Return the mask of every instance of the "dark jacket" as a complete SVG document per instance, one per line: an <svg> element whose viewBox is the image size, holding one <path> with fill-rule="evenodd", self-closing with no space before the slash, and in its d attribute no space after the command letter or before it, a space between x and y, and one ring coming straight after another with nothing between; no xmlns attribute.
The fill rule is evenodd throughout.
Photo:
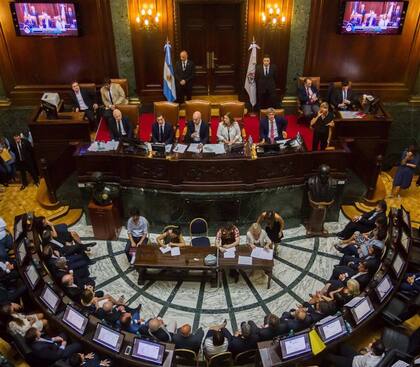
<svg viewBox="0 0 420 367"><path fill-rule="evenodd" d="M172 125L169 123L165 122L163 129L163 137L162 135L160 140L159 127L159 125L156 121L152 126L152 143L159 143L172 144L174 139L174 133Z"/></svg>
<svg viewBox="0 0 420 367"><path fill-rule="evenodd" d="M287 327L286 323L282 322L280 322L279 327L274 329L274 328L269 327L263 328L258 328L254 322L253 321L249 321L249 325L251 326L252 333L257 336L259 341L262 341L271 340L276 337L282 335L287 334Z"/></svg>
<svg viewBox="0 0 420 367"><path fill-rule="evenodd" d="M200 142L203 144L207 144L209 141L209 126L207 122L202 121L201 124L199 133L200 135ZM185 142L188 143L194 143L194 142L191 137L191 134L195 132L195 127L193 121L189 121L187 124L187 131L185 137Z"/></svg>
<svg viewBox="0 0 420 367"><path fill-rule="evenodd" d="M304 86L302 86L298 88L298 96L299 100L302 105L311 103L309 101L309 96L306 92L306 87ZM309 88L312 90L312 93L319 97L318 93L319 93L318 89L314 86L313 85ZM318 103L318 99L317 102L315 103Z"/></svg>
<svg viewBox="0 0 420 367"><path fill-rule="evenodd" d="M340 103L341 105L343 102L343 94L341 86L340 88L335 89L332 94L331 103L336 109ZM347 100L348 100L352 103L353 103L354 97L353 92L351 88L348 88L347 93Z"/></svg>
<svg viewBox="0 0 420 367"><path fill-rule="evenodd" d="M111 138L114 140L118 140L122 137L121 136L118 130L117 123L115 119L116 118L113 118L109 120L109 127ZM122 117L122 122L124 129L126 133L126 137L131 138L133 137L133 130L132 126L127 117Z"/></svg>
<svg viewBox="0 0 420 367"><path fill-rule="evenodd" d="M257 343L259 339L257 334L251 334L248 338L244 338L241 336L234 336L229 340L228 349L232 354L234 356L238 355L238 354L249 350L256 349L257 349Z"/></svg>
<svg viewBox="0 0 420 367"><path fill-rule="evenodd" d="M264 139L266 141L264 142L269 142L270 138L269 137L270 132L268 119L269 118L265 117L261 119L260 124L260 140ZM278 138L277 136L276 140L281 140L283 139L282 132L286 130L288 124L286 119L280 116L275 116L275 120L277 128L278 134Z"/></svg>
<svg viewBox="0 0 420 367"><path fill-rule="evenodd" d="M256 68L256 72L255 77L257 85L257 89L259 93L265 93L263 92L268 91L272 92L275 91L276 87L277 72L277 68L275 64L270 64L269 69L268 75L266 77L264 74L264 69L263 65L257 65Z"/></svg>
<svg viewBox="0 0 420 367"><path fill-rule="evenodd" d="M204 332L202 328L199 328L194 334L190 334L187 338L178 332L177 333L173 335L173 342L175 345L175 349L186 349L198 352L201 346L202 341L204 336Z"/></svg>
<svg viewBox="0 0 420 367"><path fill-rule="evenodd" d="M22 161L35 167L34 156L33 148L31 144L27 139L23 138L21 140L21 147L22 160L21 159L18 150L16 142L13 140L10 145L11 151L15 154L16 160L16 164L19 165Z"/></svg>
<svg viewBox="0 0 420 367"><path fill-rule="evenodd" d="M93 110L93 104L97 103L96 99L96 95L89 90L87 89L82 89L81 87L80 92L83 99L83 100L88 108ZM74 109L79 108L79 111L81 108L79 102L74 91L72 89L70 95L72 99L72 104Z"/></svg>
<svg viewBox="0 0 420 367"><path fill-rule="evenodd" d="M174 72L175 79L178 84L181 80L185 80L187 85L191 83L194 78L195 74L195 67L194 63L190 60L187 60L185 71L182 68L182 64L181 60L179 60L175 63Z"/></svg>

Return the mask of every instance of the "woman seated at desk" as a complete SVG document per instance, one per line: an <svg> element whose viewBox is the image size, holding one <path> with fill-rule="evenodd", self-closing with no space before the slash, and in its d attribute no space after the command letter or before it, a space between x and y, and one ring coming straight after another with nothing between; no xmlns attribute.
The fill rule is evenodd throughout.
<svg viewBox="0 0 420 367"><path fill-rule="evenodd" d="M217 133L218 142L230 145L237 143L242 143L241 130L238 123L233 118L230 113L226 113L223 117L221 122L219 123Z"/></svg>
<svg viewBox="0 0 420 367"><path fill-rule="evenodd" d="M227 224L222 227L217 231L216 236L215 246L218 247L219 251L223 253L224 252L231 248L235 248L239 246L240 240L240 234L239 230L235 225L231 224ZM229 273L234 279L237 283L239 279L239 272L234 269L230 269Z"/></svg>
<svg viewBox="0 0 420 367"><path fill-rule="evenodd" d="M249 229L247 233L247 243L253 250L257 247L263 247L266 249L271 249L272 247L272 242L268 236L265 230L261 228L261 225L257 223L253 223Z"/></svg>
<svg viewBox="0 0 420 367"><path fill-rule="evenodd" d="M157 242L159 246L165 247L167 246L172 247L176 246L178 247L182 247L187 246L187 245L182 235L182 232L180 227L178 226L172 225L165 227L165 228L162 234L159 235L156 239Z"/></svg>

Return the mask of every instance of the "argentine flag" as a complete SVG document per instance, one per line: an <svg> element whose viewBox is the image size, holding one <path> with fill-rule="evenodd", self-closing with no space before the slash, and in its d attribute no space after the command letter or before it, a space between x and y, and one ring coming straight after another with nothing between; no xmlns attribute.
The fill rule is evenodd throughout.
<svg viewBox="0 0 420 367"><path fill-rule="evenodd" d="M171 59L171 47L169 41L167 41L164 47L165 52L165 56L163 72L163 93L168 101L172 102L176 100L176 91L174 74Z"/></svg>

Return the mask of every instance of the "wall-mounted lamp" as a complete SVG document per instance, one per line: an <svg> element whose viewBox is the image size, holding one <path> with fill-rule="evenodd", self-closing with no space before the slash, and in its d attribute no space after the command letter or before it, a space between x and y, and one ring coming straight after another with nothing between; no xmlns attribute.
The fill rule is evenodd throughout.
<svg viewBox="0 0 420 367"><path fill-rule="evenodd" d="M282 1L282 5L278 5L277 3L273 4L267 4L265 11L261 13L261 21L264 26L269 29L274 30L278 29L286 25L287 19L284 10L284 5Z"/></svg>
<svg viewBox="0 0 420 367"><path fill-rule="evenodd" d="M140 0L137 0L137 15L135 19L136 22L141 29L148 30L156 30L159 26L161 14L157 11L157 6L156 2L154 3L143 3L140 5Z"/></svg>

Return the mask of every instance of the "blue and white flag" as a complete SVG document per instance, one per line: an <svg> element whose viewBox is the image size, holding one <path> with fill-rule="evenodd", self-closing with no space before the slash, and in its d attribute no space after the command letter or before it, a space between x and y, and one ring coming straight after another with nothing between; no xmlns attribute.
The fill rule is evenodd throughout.
<svg viewBox="0 0 420 367"><path fill-rule="evenodd" d="M165 56L163 72L163 93L167 100L171 102L176 101L176 91L174 73L171 58L171 46L168 40L164 47L165 52Z"/></svg>

